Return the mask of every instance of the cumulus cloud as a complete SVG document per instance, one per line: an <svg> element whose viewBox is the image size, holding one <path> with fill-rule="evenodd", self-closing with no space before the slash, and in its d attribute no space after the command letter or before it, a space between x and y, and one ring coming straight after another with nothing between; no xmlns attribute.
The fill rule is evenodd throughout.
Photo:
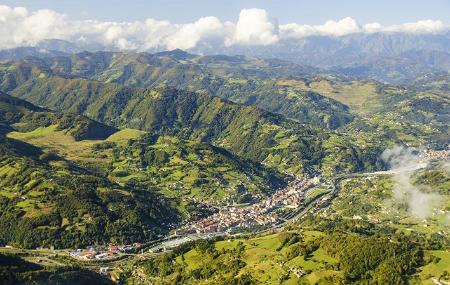
<svg viewBox="0 0 450 285"><path fill-rule="evenodd" d="M353 19L349 17L336 21L328 21L322 25L304 25L295 23L279 25L276 19L271 18L267 11L260 9L242 9L237 22L223 22L215 17L203 17L192 23L178 24L149 18L143 21L125 22L112 22L92 20L74 20L63 14L50 10L29 11L25 8L0 5L0 49L11 48L22 46L33 46L45 39L61 39L85 45L89 44L117 50L136 50L143 51L151 49L189 49L197 47L200 43L205 44L217 43L227 46L239 45L244 46L262 46L275 44L286 39L307 37L312 35L341 36L357 33L392 32L423 33L439 33L449 29L440 21L428 20L391 26L384 26L378 23L372 23L361 26Z"/></svg>
<svg viewBox="0 0 450 285"><path fill-rule="evenodd" d="M66 33L66 29L64 28L65 16L50 10L41 10L31 13L28 12L25 8L21 7L12 8L4 5L0 5L0 48L8 48L23 45L34 45L41 40L47 38L65 38Z"/></svg>
<svg viewBox="0 0 450 285"><path fill-rule="evenodd" d="M290 38L300 38L309 36L314 35L337 36L343 36L348 34L357 33L362 31L360 27L356 21L349 17L347 17L339 21L328 21L322 25L311 25L289 24L279 26L285 37Z"/></svg>
<svg viewBox="0 0 450 285"><path fill-rule="evenodd" d="M176 49L174 48L188 49L196 47L200 40L206 40L212 38L222 38L226 36L227 32L226 25L221 22L218 18L214 17L204 17L191 24L181 25L177 31L169 36L168 37L165 42L168 49Z"/></svg>
<svg viewBox="0 0 450 285"><path fill-rule="evenodd" d="M447 28L442 21L436 20L437 21L429 20L417 21L419 22L401 24L401 25L384 26L379 23L372 23L364 25L363 30L365 32L371 33L380 32L399 32L419 34L425 34L429 33L434 34L444 32Z"/></svg>
<svg viewBox="0 0 450 285"><path fill-rule="evenodd" d="M240 13L239 19L235 27L234 32L231 37L226 39L226 45L229 46L234 44L247 45L269 45L278 42L279 38L279 29L277 21L269 17L268 13L264 10L260 9L243 9Z"/></svg>
<svg viewBox="0 0 450 285"><path fill-rule="evenodd" d="M328 21L322 25L312 25L288 24L279 26L284 38L301 38L314 35L333 36L337 37L357 33L401 33L424 34L435 34L445 32L449 28L441 21L425 20L412 23L407 23L398 25L386 26L376 22L367 24L360 26L353 18L347 17L338 21Z"/></svg>

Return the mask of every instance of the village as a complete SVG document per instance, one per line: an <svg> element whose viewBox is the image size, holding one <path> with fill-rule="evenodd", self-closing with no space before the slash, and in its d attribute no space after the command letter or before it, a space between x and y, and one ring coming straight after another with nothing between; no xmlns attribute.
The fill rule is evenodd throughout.
<svg viewBox="0 0 450 285"><path fill-rule="evenodd" d="M446 149L440 150L426 149L421 152L420 155L421 158L430 161L428 160L433 160L448 161L450 158L450 145L448 145Z"/></svg>
<svg viewBox="0 0 450 285"><path fill-rule="evenodd" d="M238 231L273 224L280 220L275 210L283 208L286 209L296 209L304 205L305 199L305 195L307 191L320 183L318 177L312 178L298 178L288 183L287 187L277 191L268 198L252 205L244 206L232 206L220 208L218 212L208 217L201 220L189 223L177 229L173 232L175 236L182 236L182 239L170 239L155 247L151 251L156 252L163 251L167 248L171 248L175 245L186 242L186 240L194 240L200 237L208 239L212 235L234 231ZM117 245L111 244L107 246L103 245L96 245L88 246L83 249L75 249L68 254L73 258L85 261L108 261L116 259L125 254L130 254L137 253L144 248L142 243L134 243L127 245Z"/></svg>
<svg viewBox="0 0 450 285"><path fill-rule="evenodd" d="M141 243L134 243L130 245L115 245L111 244L107 246L93 245L95 246L89 246L84 249L77 249L69 253L70 256L74 258L86 261L93 260L99 260L97 261L114 259L123 254L137 253L143 246Z"/></svg>
<svg viewBox="0 0 450 285"><path fill-rule="evenodd" d="M276 222L280 219L274 210L282 208L291 209L295 209L303 205L306 192L311 188L319 184L319 180L316 176L315 178L299 178L289 183L287 187L277 191L269 198L257 203L248 206L238 207L233 206L221 208L218 212L202 220L190 223L176 230L174 234L178 235L221 232L225 232L249 229L255 227L268 225Z"/></svg>

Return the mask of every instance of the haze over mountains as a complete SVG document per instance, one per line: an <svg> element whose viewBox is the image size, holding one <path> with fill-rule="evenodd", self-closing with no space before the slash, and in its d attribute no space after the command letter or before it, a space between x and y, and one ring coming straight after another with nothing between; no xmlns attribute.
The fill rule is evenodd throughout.
<svg viewBox="0 0 450 285"><path fill-rule="evenodd" d="M236 22L223 22L215 17L204 17L192 23L178 24L152 19L133 22L111 22L75 20L51 10L28 11L24 8L14 8L1 5L0 14L5 20L0 30L2 37L0 41L0 60L15 59L30 55L50 56L85 51L126 51L131 52L142 51L155 52L180 48L193 53L209 55L216 54L241 55L283 59L305 66L311 66L345 74L364 79L373 79L388 83L403 84L424 76L440 76L448 74L450 70L450 57L448 49L450 42L449 27L441 21L427 20L388 26L377 23L360 24L355 20L349 17L336 21L328 21L321 25L309 25L294 23L280 24L263 9L243 9Z"/></svg>
<svg viewBox="0 0 450 285"><path fill-rule="evenodd" d="M336 72L363 79L372 79L387 83L404 84L424 76L436 76L448 74L450 70L450 54L447 48L450 42L450 34L427 35L400 33L385 33L365 34L361 33L352 35L338 37L322 36L312 36L294 40L288 40L268 46L229 46L212 46L206 45L193 48L187 50L193 53L216 55L222 54L233 55L239 54L264 58L280 58L306 67L314 67L332 72ZM87 50L94 51L104 49L100 47L79 45L59 40L43 40L34 47L0 50L0 60L17 59L29 56L52 56ZM153 52L159 49L148 49Z"/></svg>

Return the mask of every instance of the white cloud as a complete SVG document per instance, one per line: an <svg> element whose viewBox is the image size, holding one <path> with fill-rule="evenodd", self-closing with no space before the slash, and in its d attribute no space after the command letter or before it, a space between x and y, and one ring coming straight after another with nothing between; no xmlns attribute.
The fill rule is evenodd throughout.
<svg viewBox="0 0 450 285"><path fill-rule="evenodd" d="M432 34L444 32L447 28L442 21L436 20L437 21L429 20L423 20L417 22L401 24L400 25L384 26L378 23L365 24L363 28L364 32L372 33L377 32L399 32L419 34L425 34L430 33Z"/></svg>
<svg viewBox="0 0 450 285"><path fill-rule="evenodd" d="M165 41L165 44L168 49L176 49L174 48L188 49L196 47L199 41L211 38L216 38L218 37L223 38L226 34L225 25L221 23L219 19L215 17L204 17L191 24L180 25L179 29L174 33L167 37Z"/></svg>
<svg viewBox="0 0 450 285"><path fill-rule="evenodd" d="M381 158L390 165L391 169L394 173L393 178L394 185L393 192L393 198L401 204L407 204L409 212L418 218L425 219L442 206L440 202L442 199L439 194L425 192L418 186L413 184L412 181L413 174L418 170L427 167L429 161L420 157L418 149L412 148L405 148L401 146L396 146L386 150L382 153Z"/></svg>
<svg viewBox="0 0 450 285"><path fill-rule="evenodd" d="M66 33L64 28L65 16L50 10L41 10L31 13L28 12L25 8L21 7L12 8L7 6L0 5L0 48L7 48L25 45L25 46L34 45L41 40L47 38L64 38Z"/></svg>
<svg viewBox="0 0 450 285"><path fill-rule="evenodd" d="M338 21L333 21L331 20L322 25L302 25L294 23L280 26L280 29L284 38L300 38L309 36L313 35L336 36L341 36L349 34L361 32L361 28L355 20L349 17L347 17Z"/></svg>
<svg viewBox="0 0 450 285"><path fill-rule="evenodd" d="M353 33L357 33L360 32L360 28L357 22L353 19L349 17L347 17L339 21L327 21L324 25L318 26L318 31L325 34L336 36L341 36Z"/></svg>
<svg viewBox="0 0 450 285"><path fill-rule="evenodd" d="M22 7L14 8L0 4L0 49L11 48L19 46L32 46L45 39L61 39L86 44L93 44L103 46L110 49L129 50L170 49L180 48L187 49L197 47L200 43L204 44L219 43L226 46L238 45L247 46L270 45L286 39L307 37L312 35L339 36L356 33L393 32L420 33L439 33L449 29L440 21L427 20L416 22L390 26L384 26L378 23L372 23L361 26L353 19L349 17L336 21L328 21L322 25L303 25L295 23L280 25L263 9L243 9L236 23L220 21L217 17L204 17L194 22L185 24L175 24L150 18L143 21L127 22L106 22L94 20L73 20L64 15L51 10L39 10L31 12Z"/></svg>
<svg viewBox="0 0 450 285"><path fill-rule="evenodd" d="M372 33L383 32L381 31L385 28L379 23L375 22L376 23L370 23L363 26L363 30L368 33Z"/></svg>
<svg viewBox="0 0 450 285"><path fill-rule="evenodd" d="M226 39L226 46L237 44L240 45L269 45L278 42L279 38L279 29L277 21L275 19L271 19L266 11L261 9L243 9L241 12L233 34L231 37Z"/></svg>

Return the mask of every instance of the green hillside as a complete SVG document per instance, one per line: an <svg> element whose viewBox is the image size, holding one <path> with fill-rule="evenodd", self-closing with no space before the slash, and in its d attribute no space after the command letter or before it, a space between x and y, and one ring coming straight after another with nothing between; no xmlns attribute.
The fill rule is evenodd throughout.
<svg viewBox="0 0 450 285"><path fill-rule="evenodd" d="M424 252L420 246L400 235L394 234L380 234L376 236L366 236L354 233L312 231L299 229L276 234L228 240L208 241L201 240L183 245L169 253L133 264L133 268L141 268L145 273L149 282L156 284L406 284L420 281L420 276L414 274L421 266L431 264L434 256L443 256L445 261L434 263L441 275L449 254L443 251ZM134 282L133 275L129 274L128 282Z"/></svg>
<svg viewBox="0 0 450 285"><path fill-rule="evenodd" d="M41 109L21 100L2 94L0 99L1 119L3 132L0 136L0 174L1 178L0 205L1 210L0 223L2 230L0 234L0 244L11 244L23 247L51 246L60 247L78 246L96 241L133 241L154 237L165 230L169 222L177 221L177 211L169 201L158 198L158 195L129 185L123 186L108 180L103 173L65 159L63 155L49 149L27 143L27 141L46 135L56 141L62 136L72 137L71 144L65 144L66 148L77 144L77 140L83 140L110 134L116 130L77 115L61 115ZM51 134L61 134L56 137Z"/></svg>
<svg viewBox="0 0 450 285"><path fill-rule="evenodd" d="M347 123L352 120L352 116L346 107L336 101L328 99L318 94L308 93L292 88L278 86L270 79L282 77L298 77L305 74L305 70L301 67L294 64L276 60L264 60L239 56L200 56L192 55L179 51L172 51L153 55L145 53L132 54L97 52L99 53L81 53L66 57L61 56L49 59L28 59L24 61L6 64L0 70L0 77L3 77L3 90L9 92L28 79L53 75L90 78L104 82L111 82L127 86L148 88L163 85L197 91L202 90L210 94L248 105L254 105L272 112L277 112L295 120L317 126L325 127L334 129Z"/></svg>
<svg viewBox="0 0 450 285"><path fill-rule="evenodd" d="M33 58L0 64L0 144L0 246L10 245L18 248L4 247L0 256L0 283L25 284L30 280L40 285L53 280L59 284L109 282L90 271L109 266L111 275L128 284L352 284L434 284L436 277L448 282L449 246L448 214L449 208L449 174L445 163L436 161L414 173L411 182L423 199L415 201L425 208L428 196L436 199L427 218L413 216L410 203L395 200L395 177L387 172L367 174L388 168L380 157L385 149L393 145L445 148L449 141L449 97L442 85L429 88L390 86L371 81L359 81L306 69L281 61L232 56L199 56L177 50L152 55L145 53L131 54L108 52L84 53L43 59ZM181 226L197 230L197 234L181 234L180 239L193 240L163 253L144 252L117 255L118 260L105 260L91 263L64 256L71 250L94 244L152 243L151 247L170 243L172 238L160 240ZM239 216L239 224L245 224L251 214L239 212L257 205L255 220L266 215L277 215L277 221L254 232L230 228L239 234L213 238L201 233L209 215ZM302 178L307 175L321 177L317 187L305 191ZM57 250L27 250L31 248L54 246ZM446 152L432 153L445 160Z"/></svg>
<svg viewBox="0 0 450 285"><path fill-rule="evenodd" d="M134 54L102 52L94 53L86 52L69 56L62 56L44 59L31 58L21 61L2 64L0 68L1 90L11 92L21 85L22 92L27 92L26 88L31 88L29 80L40 78L42 80L56 75L68 78L81 77L133 87L153 88L160 85L195 91L202 91L241 104L254 106L286 117L311 126L338 130L350 136L361 136L360 131L376 135L375 140L391 143L405 143L419 145L430 141L444 144L450 137L448 127L445 123L448 118L448 94L433 87L427 87L430 82L423 80L407 88L388 86L372 81L356 81L337 75L330 75L279 60L260 59L240 56L197 56L177 50L155 54L142 53ZM433 108L419 109L428 104ZM27 87L22 86L28 80ZM45 101L42 105L47 106Z"/></svg>
<svg viewBox="0 0 450 285"><path fill-rule="evenodd" d="M125 148L114 148L113 171L110 178L121 183L133 183L144 185L169 197L183 197L183 199L194 199L199 201L222 202L220 201L248 202L266 196L274 190L286 185L285 181L288 177L266 168L259 164L241 159L222 149L203 143L197 143L193 141L187 141L171 136L160 136L158 137L145 137L140 140L130 142Z"/></svg>
<svg viewBox="0 0 450 285"><path fill-rule="evenodd" d="M240 158L223 149L202 142L185 140L172 136L147 135L141 131L129 129L117 130L81 116L56 113L35 106L25 101L3 94L0 98L0 109L2 128L0 151L0 206L2 210L0 225L5 231L0 232L0 244L11 244L22 247L53 246L58 248L77 247L95 242L132 242L153 239L184 219L204 215L201 203L220 204L234 202L247 202L263 198L276 189L284 186L289 177L251 161Z"/></svg>
<svg viewBox="0 0 450 285"><path fill-rule="evenodd" d="M330 132L317 129L286 119L280 115L267 112L251 106L243 106L200 92L190 92L164 87L148 90L82 79L66 79L59 77L29 80L11 93L36 104L60 111L82 114L95 120L121 128L130 128L148 131L153 134L167 134L180 136L187 139L211 143L242 157L266 164L281 171L296 174L320 169L325 162L325 153L330 152L328 140L338 144L340 149L351 155L335 160L327 160L330 169L339 172L350 172L381 167L376 161L378 156L361 156L362 151L343 135L335 134L331 136ZM347 165L339 166L342 158Z"/></svg>
<svg viewBox="0 0 450 285"><path fill-rule="evenodd" d="M114 283L99 274L93 272L76 266L56 267L51 268L27 261L20 257L13 255L0 254L0 279L4 285L14 285L37 284L41 285L48 284L99 284L106 285Z"/></svg>
<svg viewBox="0 0 450 285"><path fill-rule="evenodd" d="M128 282L136 281L134 271L144 271L149 282L156 284L435 284L436 280L443 282L450 280L448 269L450 258L449 248L450 244L448 222L445 216L449 206L448 185L450 180L448 170L437 164L429 168L421 170L414 175L413 183L428 193L440 194L440 204L433 206L433 214L425 219L411 216L406 205L393 203L393 181L390 176L375 176L344 178L339 182L340 188L332 203L307 215L296 222L288 224L280 231L221 237L206 241L200 240L188 242L167 253L156 255L147 260L137 260L117 270L125 270L122 278Z"/></svg>

